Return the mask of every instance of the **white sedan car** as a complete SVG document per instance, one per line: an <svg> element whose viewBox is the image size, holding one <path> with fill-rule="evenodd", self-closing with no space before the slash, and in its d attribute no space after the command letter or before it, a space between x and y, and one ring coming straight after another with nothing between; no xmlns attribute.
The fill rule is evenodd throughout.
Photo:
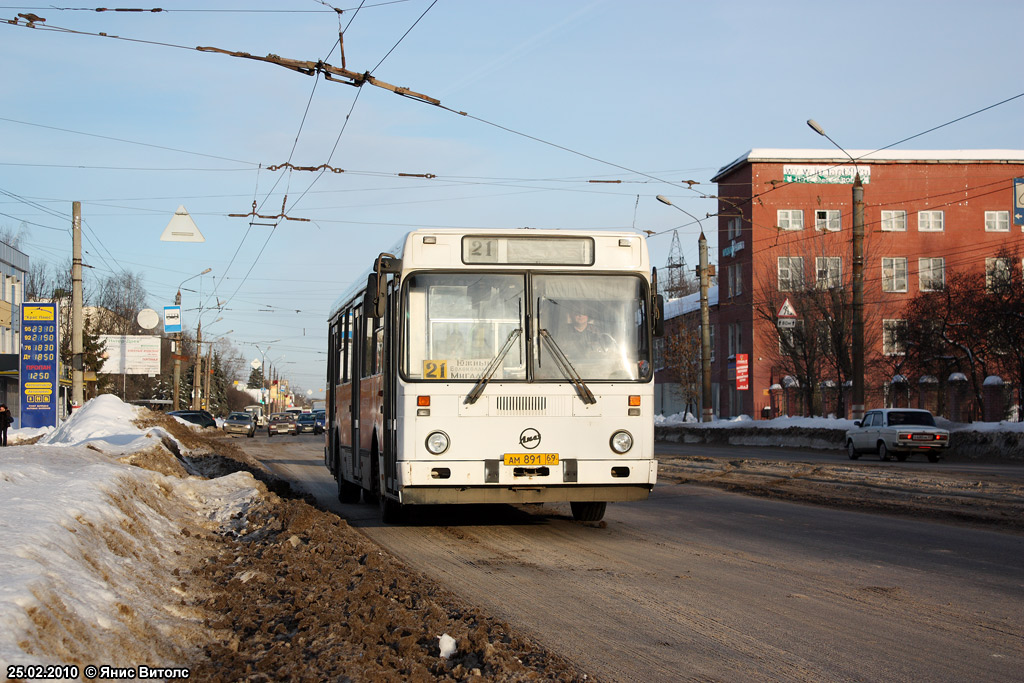
<svg viewBox="0 0 1024 683"><path fill-rule="evenodd" d="M887 461L892 455L902 462L915 452L925 454L930 462L937 462L941 453L949 449L949 431L936 426L934 418L928 410L903 408L869 410L862 420L854 422L854 428L846 432L846 445L849 458L856 461L862 453L877 453L882 461Z"/></svg>

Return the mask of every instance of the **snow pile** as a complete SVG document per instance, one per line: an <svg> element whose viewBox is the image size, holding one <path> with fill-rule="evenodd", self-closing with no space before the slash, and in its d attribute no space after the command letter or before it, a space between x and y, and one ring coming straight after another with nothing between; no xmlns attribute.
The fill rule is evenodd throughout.
<svg viewBox="0 0 1024 683"><path fill-rule="evenodd" d="M182 662L184 652L206 640L200 618L183 602L179 572L191 566L203 549L208 531L244 511L259 494L255 480L244 471L215 480L173 477L118 462L117 457L152 447L167 434L156 427L143 431L131 424L137 410L112 396L102 396L87 403L63 426L46 434L39 444L0 449L0 539L6 552L0 555L0 671L13 664L171 664Z"/></svg>

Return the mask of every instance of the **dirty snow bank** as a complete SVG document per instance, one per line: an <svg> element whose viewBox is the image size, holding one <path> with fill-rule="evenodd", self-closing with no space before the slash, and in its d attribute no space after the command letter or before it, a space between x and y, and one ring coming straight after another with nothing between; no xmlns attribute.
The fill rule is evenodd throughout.
<svg viewBox="0 0 1024 683"><path fill-rule="evenodd" d="M181 599L184 591L175 576L200 556L211 541L209 531L242 514L259 494L257 482L244 471L215 480L172 477L120 463L116 458L157 446L170 435L160 428L138 429L131 424L137 410L112 396L102 396L87 403L58 429L48 432L38 444L0 449L0 541L6 551L0 556L0 670L15 664L87 664L173 666L188 660L184 653L207 638L198 615Z"/></svg>
<svg viewBox="0 0 1024 683"><path fill-rule="evenodd" d="M739 446L766 446L831 450L844 448L846 430L853 428L853 420L830 417L781 417L768 420L754 420L746 415L704 423L699 421L690 413L678 413L670 416L656 415L655 420L655 440L679 443L709 443ZM951 431L951 451L944 458L1016 460L1024 460L1024 422L971 423L955 423L937 416L936 424Z"/></svg>

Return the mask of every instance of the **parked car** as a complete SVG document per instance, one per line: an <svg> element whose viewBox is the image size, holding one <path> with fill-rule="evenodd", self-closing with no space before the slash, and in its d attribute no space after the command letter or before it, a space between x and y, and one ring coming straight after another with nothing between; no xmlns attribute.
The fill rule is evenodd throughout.
<svg viewBox="0 0 1024 683"><path fill-rule="evenodd" d="M295 417L292 413L284 412L278 412L270 415L267 423L268 437L271 437L276 434L287 434L298 435L298 426Z"/></svg>
<svg viewBox="0 0 1024 683"><path fill-rule="evenodd" d="M174 416L186 421L200 426L205 428L210 427L216 428L217 424L216 420L212 414L204 410L179 410L177 411L169 411L168 415Z"/></svg>
<svg viewBox="0 0 1024 683"><path fill-rule="evenodd" d="M885 461L894 455L901 463L914 453L924 453L930 462L937 462L941 453L949 448L949 431L936 426L933 415L927 410L917 409L892 408L868 411L862 420L854 422L854 428L846 432L846 445L849 458L856 461L863 453L876 452L881 460Z"/></svg>
<svg viewBox="0 0 1024 683"><path fill-rule="evenodd" d="M300 432L311 432L315 434L319 434L323 432L323 424L317 421L315 414L311 413L302 413L296 417L297 426Z"/></svg>
<svg viewBox="0 0 1024 683"><path fill-rule="evenodd" d="M243 411L230 413L223 423L223 429L226 434L244 434L250 438L254 437L256 431L257 425L256 415L250 412Z"/></svg>

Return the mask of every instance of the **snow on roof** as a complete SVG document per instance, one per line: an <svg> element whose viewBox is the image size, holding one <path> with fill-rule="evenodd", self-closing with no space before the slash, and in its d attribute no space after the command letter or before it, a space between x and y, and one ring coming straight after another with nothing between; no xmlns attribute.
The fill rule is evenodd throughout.
<svg viewBox="0 0 1024 683"><path fill-rule="evenodd" d="M986 377L982 384L985 386L999 386L1004 385L1004 380L1000 377L995 375L991 375Z"/></svg>
<svg viewBox="0 0 1024 683"><path fill-rule="evenodd" d="M967 378L965 374L960 372L951 373L948 379L949 382L958 382L956 381L966 382Z"/></svg>
<svg viewBox="0 0 1024 683"><path fill-rule="evenodd" d="M700 309L700 295L698 291L694 293L683 297L665 300L664 320L669 320ZM708 288L708 303L709 307L718 305L718 286L712 286Z"/></svg>
<svg viewBox="0 0 1024 683"><path fill-rule="evenodd" d="M874 162L878 163L893 162L953 163L976 162L1001 163L1024 163L1024 150L1001 149L945 150L875 150L849 149L849 154L858 162ZM834 149L807 149L753 148L720 169L712 179L715 183L723 176L745 163L758 162L790 162L805 161L809 162L850 163L850 157Z"/></svg>

